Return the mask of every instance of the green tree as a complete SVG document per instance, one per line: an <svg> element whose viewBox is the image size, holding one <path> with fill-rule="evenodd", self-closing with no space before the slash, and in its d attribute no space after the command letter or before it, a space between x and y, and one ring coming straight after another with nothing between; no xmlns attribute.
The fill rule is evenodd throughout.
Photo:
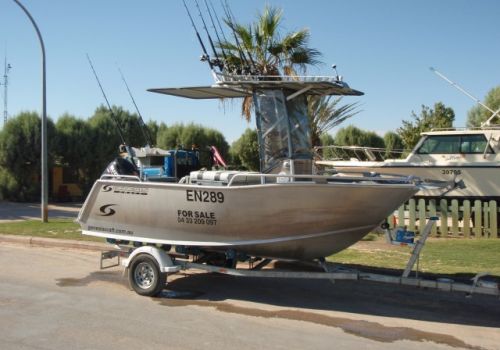
<svg viewBox="0 0 500 350"><path fill-rule="evenodd" d="M308 98L308 114L310 125L312 146L321 146L321 135L327 132L347 119L358 113L360 111L356 111L357 105L356 103L352 103L340 106L339 105L342 99L342 98L330 96L322 96L310 95Z"/></svg>
<svg viewBox="0 0 500 350"><path fill-rule="evenodd" d="M15 201L33 201L40 198L41 145L41 118L34 112L22 112L14 117L9 119L0 133L0 193L2 198ZM53 122L47 118L48 159L49 169L51 165L53 157L53 143L55 130Z"/></svg>
<svg viewBox="0 0 500 350"><path fill-rule="evenodd" d="M467 122L467 127L480 127L482 123L489 119L493 114L485 108L479 105L477 105L470 109L468 113ZM497 86L489 91L484 100L483 104L485 105L494 111L500 110L500 86ZM498 114L492 121L492 123L500 123L500 117Z"/></svg>
<svg viewBox="0 0 500 350"><path fill-rule="evenodd" d="M97 179L98 179L106 167L112 160L118 156L118 148L122 141L118 130L118 126L111 116L111 114L106 107L101 106L96 109L93 116L88 121L91 131L91 144L87 151L90 157L88 164L88 183L92 184ZM127 111L120 107L113 106L112 109L127 145L138 147L143 146L145 142L138 121L138 116Z"/></svg>
<svg viewBox="0 0 500 350"><path fill-rule="evenodd" d="M330 134L325 132L320 135L320 146L333 146L335 143L334 137ZM332 149L326 148L322 149L321 149L317 152L316 156L322 159L331 159L335 158L335 153Z"/></svg>
<svg viewBox="0 0 500 350"><path fill-rule="evenodd" d="M334 145L334 138L331 134L327 133L322 133L320 137L320 142L321 146L325 146Z"/></svg>
<svg viewBox="0 0 500 350"><path fill-rule="evenodd" d="M455 116L453 109L445 106L441 101L434 104L434 109L424 105L422 105L422 110L418 116L413 111L412 113L413 121L403 120L403 126L397 129L397 133L401 138L406 149L412 149L416 145L420 138L420 134L423 132L428 131L434 128L447 128L452 127Z"/></svg>
<svg viewBox="0 0 500 350"><path fill-rule="evenodd" d="M93 130L87 121L80 119L68 114L65 114L58 118L55 126L56 130L54 141L54 146L55 160L59 165L73 169L77 175L79 185L84 192L88 191L92 185L95 179L89 171L93 163L94 155L88 152L94 149L93 140Z"/></svg>
<svg viewBox="0 0 500 350"><path fill-rule="evenodd" d="M244 71L249 62L256 64L254 68L259 75L273 76L286 75L294 75L298 71L305 72L307 65L317 65L321 62L318 60L321 55L319 51L308 46L310 34L308 29L304 29L286 33L280 32L283 15L282 9L266 6L263 12L258 14L256 19L253 23L246 25L235 23L228 17L225 21L238 38L240 46L235 42L226 41L218 43L219 47L223 48L228 56L226 64L229 69L237 71ZM252 99L249 97L244 99L242 107L242 114L249 121L251 117ZM242 60L244 54L248 62ZM243 48L243 56L239 50Z"/></svg>
<svg viewBox="0 0 500 350"><path fill-rule="evenodd" d="M400 151L402 151L404 147L403 141L397 133L390 131L384 135L384 142L386 150L385 157L388 158L400 158L402 155L402 153L396 152L394 152L395 150Z"/></svg>
<svg viewBox="0 0 500 350"><path fill-rule="evenodd" d="M232 162L235 166L254 171L258 171L260 166L259 154L258 139L257 131L254 129L247 128L240 138L233 143L230 149L230 153Z"/></svg>
<svg viewBox="0 0 500 350"><path fill-rule="evenodd" d="M379 136L374 132L369 131L365 131L356 127L351 125L347 127L340 129L337 133L335 137L335 144L343 146L362 146L369 147L384 148L385 146L383 138Z"/></svg>
<svg viewBox="0 0 500 350"><path fill-rule="evenodd" d="M223 157L226 158L229 150L229 146L223 135L219 131L201 126L196 124L191 123L186 125L182 124L175 124L168 127L163 124L160 125L157 137L157 141L158 147L166 149L190 149L194 147L200 150L201 163L206 166L209 164L209 160L208 146L216 146Z"/></svg>
<svg viewBox="0 0 500 350"><path fill-rule="evenodd" d="M151 120L146 123L146 126L148 129L152 139L152 144L155 145L157 144L157 136L160 126L156 121Z"/></svg>

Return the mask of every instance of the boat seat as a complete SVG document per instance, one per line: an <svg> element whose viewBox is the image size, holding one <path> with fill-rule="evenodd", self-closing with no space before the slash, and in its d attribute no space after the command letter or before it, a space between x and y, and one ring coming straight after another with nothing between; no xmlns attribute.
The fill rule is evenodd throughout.
<svg viewBox="0 0 500 350"><path fill-rule="evenodd" d="M233 182L234 185L256 184L260 183L260 178L255 176L245 176L246 175L255 174L259 174L255 172L229 171L210 171L200 170L198 171L192 171L189 177L189 181L191 184L208 185L213 185L226 186L236 174L242 174L243 176L238 176Z"/></svg>

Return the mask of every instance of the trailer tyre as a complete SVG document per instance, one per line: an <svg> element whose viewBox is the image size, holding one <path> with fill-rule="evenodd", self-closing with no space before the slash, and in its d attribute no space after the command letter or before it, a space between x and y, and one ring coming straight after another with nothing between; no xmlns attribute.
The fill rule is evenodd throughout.
<svg viewBox="0 0 500 350"><path fill-rule="evenodd" d="M156 296L164 287L166 283L166 273L161 272L157 262L153 257L147 254L140 254L132 260L129 269L129 282L134 291L140 295L147 296Z"/></svg>

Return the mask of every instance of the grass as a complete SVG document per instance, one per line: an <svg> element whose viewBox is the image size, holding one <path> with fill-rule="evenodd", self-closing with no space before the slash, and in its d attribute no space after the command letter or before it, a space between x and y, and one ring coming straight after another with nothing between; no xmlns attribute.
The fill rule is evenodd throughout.
<svg viewBox="0 0 500 350"><path fill-rule="evenodd" d="M104 239L95 237L82 235L80 227L78 224L69 219L57 219L55 220L51 220L47 223L42 223L41 221L37 220L14 221L0 224L0 234L27 236L64 239L68 239L86 241L97 241L102 242Z"/></svg>
<svg viewBox="0 0 500 350"><path fill-rule="evenodd" d="M467 274L473 274L486 271L493 275L500 276L500 239L477 239L429 238L422 251L419 264L419 270L424 273L452 275ZM361 266L365 268L403 270L410 256L411 248L394 246L385 243L384 237L373 234L369 234L358 244L328 258L329 261L350 265ZM9 222L0 224L0 234L66 239L103 242L102 238L82 235L79 225L68 219L56 219L46 223L36 220Z"/></svg>
<svg viewBox="0 0 500 350"><path fill-rule="evenodd" d="M428 239L420 255L419 271L431 274L448 274L452 275L467 274L474 274L480 272L488 272L493 275L500 276L500 239L459 239L447 238L445 239ZM349 248L328 258L329 261L345 264L367 266L378 268L404 270L411 254L411 248L394 246L384 243L383 238L379 238L376 242L364 242Z"/></svg>

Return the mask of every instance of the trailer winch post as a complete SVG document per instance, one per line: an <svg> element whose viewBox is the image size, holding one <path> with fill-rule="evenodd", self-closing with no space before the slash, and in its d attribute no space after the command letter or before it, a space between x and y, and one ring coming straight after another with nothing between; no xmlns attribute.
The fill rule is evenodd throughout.
<svg viewBox="0 0 500 350"><path fill-rule="evenodd" d="M416 242L413 248L410 258L404 271L402 275L403 278L408 278L415 263L419 258L421 251L425 244L425 242L429 235L433 226L438 219L438 217L430 217L426 224L426 225L421 233L420 239Z"/></svg>

